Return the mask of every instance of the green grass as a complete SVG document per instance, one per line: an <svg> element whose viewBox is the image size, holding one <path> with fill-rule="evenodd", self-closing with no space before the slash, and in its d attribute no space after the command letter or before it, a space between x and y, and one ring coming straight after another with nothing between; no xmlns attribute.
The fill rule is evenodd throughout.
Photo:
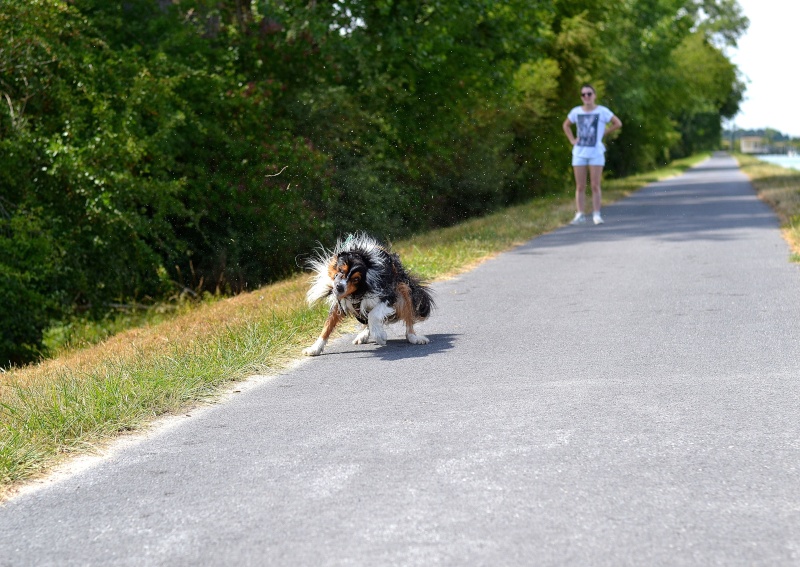
<svg viewBox="0 0 800 567"><path fill-rule="evenodd" d="M750 179L759 197L774 209L780 221L783 234L792 249L791 258L792 262L800 262L800 171L777 166L747 155L737 154L736 158L742 170Z"/></svg>
<svg viewBox="0 0 800 567"><path fill-rule="evenodd" d="M204 295L195 294L195 298L177 297L167 301L150 305L121 305L107 314L100 320L77 316L54 325L45 331L43 340L45 356L51 359L64 353L96 344L128 329L145 326L150 326L171 320L195 308L202 303L210 303L223 298L205 291Z"/></svg>
<svg viewBox="0 0 800 567"><path fill-rule="evenodd" d="M213 400L226 386L254 374L275 372L299 357L301 348L313 342L327 313L323 307L309 308L303 303L308 277L301 274L294 278L231 298L203 303L160 321L137 321L137 327L117 333L93 330L88 338L71 338L72 344L82 344L83 348L62 347L59 357L0 375L0 496L9 494L16 485L52 469L67 456L94 452L123 432L139 430L159 416L180 413L197 404ZM564 191L562 195L541 198L454 226L392 243L410 268L432 281L463 272L488 258L566 223L574 214L573 191ZM676 175L706 157L700 155L647 174L604 182L604 202L614 201L653 181Z"/></svg>

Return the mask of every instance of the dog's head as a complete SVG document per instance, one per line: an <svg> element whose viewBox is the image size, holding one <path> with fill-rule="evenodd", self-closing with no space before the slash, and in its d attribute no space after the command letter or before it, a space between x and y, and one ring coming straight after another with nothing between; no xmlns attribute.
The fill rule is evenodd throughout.
<svg viewBox="0 0 800 567"><path fill-rule="evenodd" d="M360 254L352 252L342 252L335 256L329 265L329 273L332 283L332 291L337 300L352 296L357 297L364 294L367 290L367 266Z"/></svg>

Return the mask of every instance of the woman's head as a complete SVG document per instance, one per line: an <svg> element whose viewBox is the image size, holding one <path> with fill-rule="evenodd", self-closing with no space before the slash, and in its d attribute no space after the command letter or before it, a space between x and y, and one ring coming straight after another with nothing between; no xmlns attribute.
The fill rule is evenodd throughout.
<svg viewBox="0 0 800 567"><path fill-rule="evenodd" d="M596 94L594 87L589 84L584 84L581 88L581 99L585 102L591 102L594 98Z"/></svg>

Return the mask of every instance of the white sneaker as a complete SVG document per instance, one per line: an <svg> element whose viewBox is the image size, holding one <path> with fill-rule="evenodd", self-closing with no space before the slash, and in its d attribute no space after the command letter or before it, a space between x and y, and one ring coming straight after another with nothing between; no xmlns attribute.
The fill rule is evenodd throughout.
<svg viewBox="0 0 800 567"><path fill-rule="evenodd" d="M583 213L578 212L570 223L570 224L575 225L582 224L586 222L586 218Z"/></svg>
<svg viewBox="0 0 800 567"><path fill-rule="evenodd" d="M605 222L604 221L599 212L595 212L593 215L593 221L595 225L603 224Z"/></svg>

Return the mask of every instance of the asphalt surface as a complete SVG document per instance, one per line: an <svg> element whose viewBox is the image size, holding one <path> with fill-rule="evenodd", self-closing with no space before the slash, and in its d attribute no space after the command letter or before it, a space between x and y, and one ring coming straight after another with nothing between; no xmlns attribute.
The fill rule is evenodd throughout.
<svg viewBox="0 0 800 567"><path fill-rule="evenodd" d="M428 346L407 345L394 326L387 346L352 346L346 339L330 343L324 354L275 377L261 379L226 401L120 450L86 470L0 506L0 566L141 565L488 565L800 565L800 340L800 268L792 264L776 220L729 157L716 156L683 176L653 185L604 210L606 225L567 226L494 259L462 277L435 285L439 310L418 329L432 339Z"/></svg>

